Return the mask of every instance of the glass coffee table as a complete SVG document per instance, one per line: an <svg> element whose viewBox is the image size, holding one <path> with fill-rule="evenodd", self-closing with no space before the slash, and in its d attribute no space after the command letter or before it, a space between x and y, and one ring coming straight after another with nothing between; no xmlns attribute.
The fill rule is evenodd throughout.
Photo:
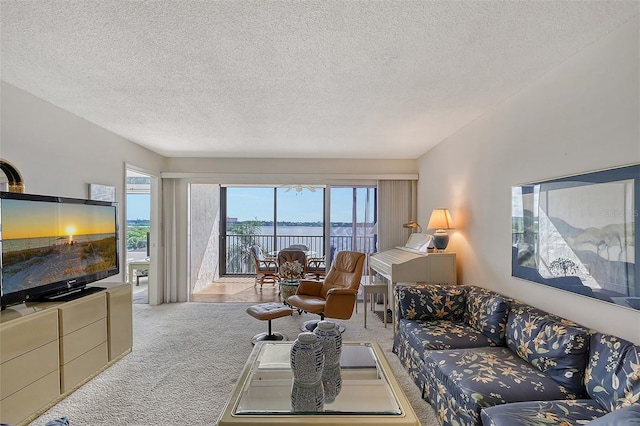
<svg viewBox="0 0 640 426"><path fill-rule="evenodd" d="M290 350L293 342L258 342L248 360L232 394L219 420L219 426L238 424L280 425L287 424L336 425L341 424L394 425L420 425L414 411L399 385L379 345L374 342L343 342L341 369L342 386L334 402L325 403L323 412L297 412L292 410L291 401L291 392L293 376L290 366Z"/></svg>

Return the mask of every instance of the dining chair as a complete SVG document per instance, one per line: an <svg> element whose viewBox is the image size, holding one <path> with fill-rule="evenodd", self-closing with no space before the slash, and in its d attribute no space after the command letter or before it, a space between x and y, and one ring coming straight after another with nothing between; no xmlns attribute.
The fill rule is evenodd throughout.
<svg viewBox="0 0 640 426"><path fill-rule="evenodd" d="M266 258L263 254L261 247L257 245L253 245L250 249L250 252L255 265L256 275L254 286L255 287L259 282L261 290L265 281L275 285L279 278L278 273L278 269L276 259L272 258Z"/></svg>
<svg viewBox="0 0 640 426"><path fill-rule="evenodd" d="M279 275L280 280L286 279L287 280L296 280L301 279L305 277L307 272L307 258L305 252L301 250L287 248L279 251L277 257L277 261L278 267L280 272ZM302 268L302 272L296 276L292 276L286 275L285 277L284 271L280 271L282 266L285 262L292 262L290 263L298 262Z"/></svg>

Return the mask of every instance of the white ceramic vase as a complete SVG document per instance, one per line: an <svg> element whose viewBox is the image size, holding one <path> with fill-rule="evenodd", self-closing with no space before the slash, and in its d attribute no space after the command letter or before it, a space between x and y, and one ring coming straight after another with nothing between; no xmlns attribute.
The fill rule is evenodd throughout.
<svg viewBox="0 0 640 426"><path fill-rule="evenodd" d="M291 348L290 357L290 361L294 379L298 382L304 384L313 384L321 380L324 363L324 353L322 344L316 335L310 332L303 332L298 335Z"/></svg>
<svg viewBox="0 0 640 426"><path fill-rule="evenodd" d="M322 375L324 367L324 353L322 343L314 333L308 332L303 332L298 335L291 348L290 357L291 366L294 377L291 392L291 400L292 410L298 412L312 412L323 411L324 407L324 391L322 381Z"/></svg>
<svg viewBox="0 0 640 426"><path fill-rule="evenodd" d="M338 395L340 393L342 384L341 377L341 369L339 364L334 364L333 366L329 366L325 365L323 372L322 379L323 388L324 392L324 403L332 403Z"/></svg>
<svg viewBox="0 0 640 426"><path fill-rule="evenodd" d="M292 384L291 395L291 403L292 411L297 412L322 412L324 409L324 405L325 397L323 385L321 380L313 384L308 384L300 383L294 379Z"/></svg>
<svg viewBox="0 0 640 426"><path fill-rule="evenodd" d="M323 320L319 322L314 332L323 346L325 361L325 366L334 367L336 364L339 365L341 356L342 346L342 336L335 322Z"/></svg>

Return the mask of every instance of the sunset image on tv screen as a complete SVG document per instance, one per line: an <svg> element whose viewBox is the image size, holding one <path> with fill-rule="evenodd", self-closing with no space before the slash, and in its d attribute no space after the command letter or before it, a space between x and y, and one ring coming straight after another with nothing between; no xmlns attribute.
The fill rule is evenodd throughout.
<svg viewBox="0 0 640 426"><path fill-rule="evenodd" d="M68 280L88 274L115 269L117 264L115 207L86 204L71 204L44 202L29 200L3 199L1 209L2 243L2 289L4 294L50 283Z"/></svg>

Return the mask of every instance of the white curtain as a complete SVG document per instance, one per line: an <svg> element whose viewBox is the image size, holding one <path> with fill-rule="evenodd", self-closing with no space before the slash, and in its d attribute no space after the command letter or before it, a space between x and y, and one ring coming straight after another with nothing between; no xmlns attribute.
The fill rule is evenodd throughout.
<svg viewBox="0 0 640 426"><path fill-rule="evenodd" d="M178 274L177 267L178 263L177 240L177 215L176 206L180 205L177 199L176 188L176 179L167 178L163 178L162 183L163 199L163 219L164 225L163 229L164 245L164 303L171 303L180 301L178 298Z"/></svg>
<svg viewBox="0 0 640 426"><path fill-rule="evenodd" d="M403 228L402 225L416 219L416 191L417 185L415 181L409 180L379 180L377 184L378 186L378 251L382 251L390 249L397 246L403 246L406 242L412 230Z"/></svg>

